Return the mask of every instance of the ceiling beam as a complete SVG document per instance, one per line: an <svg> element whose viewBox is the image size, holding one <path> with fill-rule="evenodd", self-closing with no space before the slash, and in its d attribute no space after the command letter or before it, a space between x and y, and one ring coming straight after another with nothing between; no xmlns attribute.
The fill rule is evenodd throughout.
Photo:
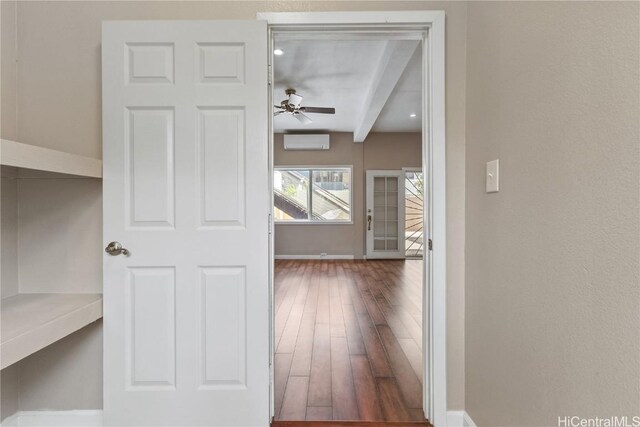
<svg viewBox="0 0 640 427"><path fill-rule="evenodd" d="M361 143L365 140L392 92L398 82L418 45L418 41L409 42L405 41L388 41L386 45L372 80L364 105L363 112L355 127L353 137L355 143Z"/></svg>

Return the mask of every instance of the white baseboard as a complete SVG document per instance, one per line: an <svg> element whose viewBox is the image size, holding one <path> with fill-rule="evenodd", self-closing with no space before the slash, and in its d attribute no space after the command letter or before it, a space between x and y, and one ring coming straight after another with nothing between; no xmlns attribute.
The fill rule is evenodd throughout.
<svg viewBox="0 0 640 427"><path fill-rule="evenodd" d="M103 426L102 414L102 410L73 410L69 411L21 411L5 419L0 426L4 427L98 427Z"/></svg>
<svg viewBox="0 0 640 427"><path fill-rule="evenodd" d="M4 427L99 427L103 425L101 410L74 410L70 411L21 411L5 419L0 426ZM475 423L465 411L447 411L447 427L476 427Z"/></svg>
<svg viewBox="0 0 640 427"><path fill-rule="evenodd" d="M447 411L447 427L476 427L476 425L468 414L464 411Z"/></svg>
<svg viewBox="0 0 640 427"><path fill-rule="evenodd" d="M326 254L328 255L275 255L275 259L288 260L353 260L355 256L351 255L332 255Z"/></svg>

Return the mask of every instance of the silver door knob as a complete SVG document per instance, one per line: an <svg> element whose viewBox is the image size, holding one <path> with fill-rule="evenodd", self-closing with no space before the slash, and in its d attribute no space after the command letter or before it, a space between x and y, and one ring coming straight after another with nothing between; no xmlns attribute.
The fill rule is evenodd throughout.
<svg viewBox="0 0 640 427"><path fill-rule="evenodd" d="M131 253L128 250L123 247L122 247L121 243L120 243L116 241L111 241L105 249L105 252L112 256L116 256L122 254L126 256L127 256Z"/></svg>

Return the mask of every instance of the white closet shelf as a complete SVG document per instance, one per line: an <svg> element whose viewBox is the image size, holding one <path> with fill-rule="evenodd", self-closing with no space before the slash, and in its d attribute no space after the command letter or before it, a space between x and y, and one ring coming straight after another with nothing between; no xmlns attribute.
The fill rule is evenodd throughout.
<svg viewBox="0 0 640 427"><path fill-rule="evenodd" d="M8 166L65 174L96 178L102 178L102 160L73 154L3 139L0 139L0 164Z"/></svg>
<svg viewBox="0 0 640 427"><path fill-rule="evenodd" d="M1 300L1 315L0 370L63 338L97 320L102 318L102 294L63 294L35 293L33 294L18 294Z"/></svg>

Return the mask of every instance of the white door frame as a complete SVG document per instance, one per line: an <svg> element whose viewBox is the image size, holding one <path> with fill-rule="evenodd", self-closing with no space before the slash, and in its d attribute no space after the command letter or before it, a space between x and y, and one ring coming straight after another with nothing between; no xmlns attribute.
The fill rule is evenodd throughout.
<svg viewBox="0 0 640 427"><path fill-rule="evenodd" d="M426 290L423 294L423 325L428 325L423 331L424 367L424 408L426 417L437 427L447 426L446 311L446 200L445 125L445 11L384 11L379 12L332 12L258 13L257 19L266 20L269 27L270 64L272 64L273 41L272 36L274 31L300 30L329 32L335 30L359 32L383 29L400 32L410 29L427 32L423 44L423 59L422 166L425 179L429 183L425 196L427 208L424 212L424 222L428 237L433 243L433 250L425 252L424 260L423 281L426 285ZM271 156L269 181L272 187L273 160ZM273 153L272 123L270 129L270 153ZM274 262L273 243L271 243L271 266ZM269 328L273 334L273 325Z"/></svg>

